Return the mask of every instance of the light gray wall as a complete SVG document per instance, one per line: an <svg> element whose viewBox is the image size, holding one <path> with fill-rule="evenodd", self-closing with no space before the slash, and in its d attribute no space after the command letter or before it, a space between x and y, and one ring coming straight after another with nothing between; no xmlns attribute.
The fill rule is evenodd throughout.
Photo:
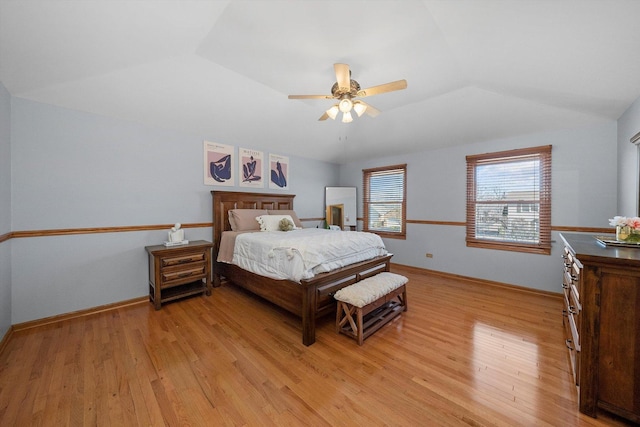
<svg viewBox="0 0 640 427"><path fill-rule="evenodd" d="M251 141L217 141L215 135L184 134L13 98L1 87L0 96L0 233L23 230L140 225L181 222L211 222L210 190L245 191L238 187L226 188L203 185L202 140L207 140L251 148ZM324 186L358 186L358 216L362 216L361 193L361 169L407 162L408 166L408 219L465 222L465 155L547 144L553 144L553 226L608 227L607 219L623 212L628 192L635 198L637 191L617 191L626 187L627 149L636 150L628 141L640 119L640 108L637 101L619 121L590 128L553 132L347 164L342 166L291 157L290 193L297 194L295 207L300 217L322 217L324 213ZM8 329L5 310L11 309L11 323L18 323L142 296L147 292L147 261L144 246L161 242L165 237L165 231L148 231L13 239L0 245L0 323L0 328ZM559 263L560 245L555 243L552 256L532 255L465 247L463 226L408 225L408 240L385 240L397 263L557 292L561 278ZM211 229L186 229L188 239L211 239ZM624 172L619 185L616 171L619 165ZM634 150L633 174L635 178L637 161ZM431 260L425 257L426 251L435 254Z"/></svg>
<svg viewBox="0 0 640 427"><path fill-rule="evenodd" d="M76 228L212 222L210 190L248 191L242 188L206 186L203 182L203 139L251 149L251 141L217 141L214 135L190 135L38 103L14 97L12 105L13 231ZM166 239L166 231L144 231L13 239L12 279L12 320L14 324L143 296L148 293L146 246L160 243ZM324 186L337 184L338 166L291 156L288 194L296 194L295 207L300 217L320 217L324 211ZM185 229L187 240L211 239L211 228ZM261 192L276 191L265 188Z"/></svg>
<svg viewBox="0 0 640 427"><path fill-rule="evenodd" d="M638 146L630 143L630 138L640 131L640 97L630 107L618 120L618 201L618 215L625 216L640 216L640 212L638 212L639 200L639 179L640 175L638 154L639 150Z"/></svg>
<svg viewBox="0 0 640 427"><path fill-rule="evenodd" d="M0 236L11 231L11 108L11 96L0 81ZM12 241L8 240L0 244L0 340L4 336L11 326L11 253Z"/></svg>
<svg viewBox="0 0 640 427"><path fill-rule="evenodd" d="M617 165L616 122L610 123L591 128L544 133L385 158L342 165L340 172L340 185L357 185L359 199L358 216L362 218L362 169L380 166L407 163L407 219L465 222L466 196L466 155L552 144L552 225L580 227L608 227L608 219L617 213ZM453 226L408 224L406 240L384 239L388 249L394 253L393 262L401 264L554 292L559 292L561 280L560 254L561 248L558 234L553 232L552 256L538 255L465 247L465 227ZM426 252L433 254L433 258L426 258Z"/></svg>

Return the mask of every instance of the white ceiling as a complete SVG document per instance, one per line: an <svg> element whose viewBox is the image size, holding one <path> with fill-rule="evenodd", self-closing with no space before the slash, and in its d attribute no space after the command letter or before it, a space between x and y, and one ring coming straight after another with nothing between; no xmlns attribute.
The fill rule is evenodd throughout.
<svg viewBox="0 0 640 427"><path fill-rule="evenodd" d="M0 80L13 96L185 132L221 143L340 163L355 159L396 154L551 130L586 126L617 119L640 94L640 0L421 0L385 1L345 0L329 1L293 0L218 1L156 0L0 0ZM288 100L287 94L328 94L335 79L333 63L349 63L353 77L364 88L406 78L408 89L366 98L367 102L383 111L378 117L356 117L351 124L317 120L332 103L328 100Z"/></svg>

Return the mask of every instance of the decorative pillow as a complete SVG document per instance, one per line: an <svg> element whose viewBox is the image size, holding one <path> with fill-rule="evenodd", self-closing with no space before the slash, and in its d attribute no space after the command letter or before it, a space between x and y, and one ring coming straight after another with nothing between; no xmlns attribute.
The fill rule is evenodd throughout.
<svg viewBox="0 0 640 427"><path fill-rule="evenodd" d="M290 231L295 229L296 228L293 222L287 218L284 218L280 220L279 225L279 230L282 231Z"/></svg>
<svg viewBox="0 0 640 427"><path fill-rule="evenodd" d="M233 231L252 231L250 230L259 231L260 229L260 225L256 219L257 216L269 214L266 209L233 209L228 211L230 224Z"/></svg>
<svg viewBox="0 0 640 427"><path fill-rule="evenodd" d="M271 215L289 215L293 219L294 225L298 228L303 228L303 225L299 218L294 210L268 210L268 214Z"/></svg>
<svg viewBox="0 0 640 427"><path fill-rule="evenodd" d="M262 215L255 218L260 226L261 231L280 231L280 221L283 219L287 219L293 223L293 218L289 215Z"/></svg>

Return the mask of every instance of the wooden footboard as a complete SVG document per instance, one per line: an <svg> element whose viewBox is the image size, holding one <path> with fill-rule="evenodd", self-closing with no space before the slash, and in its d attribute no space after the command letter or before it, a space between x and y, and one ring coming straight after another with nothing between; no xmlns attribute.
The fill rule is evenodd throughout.
<svg viewBox="0 0 640 427"><path fill-rule="evenodd" d="M332 295L340 289L383 271L389 271L392 253L369 260L350 265L331 272L317 275L313 278L298 283L287 280L277 280L254 274L231 264L221 263L216 263L215 272L217 276L214 281L220 284L220 276L224 277L228 281L253 293L300 317L302 322L302 340L304 345L312 345L315 341L315 331L316 319L335 312L336 303Z"/></svg>
<svg viewBox="0 0 640 427"><path fill-rule="evenodd" d="M322 273L300 283L284 280L277 280L253 274L234 265L217 262L221 236L223 231L231 230L228 215L229 209L251 209L292 210L295 195L212 191L213 233L213 276L214 286L220 286L222 276L230 282L255 294L300 317L302 321L302 341L307 346L315 343L315 326L317 318L334 312L336 303L332 296L337 290L383 271L389 271L391 254L350 265L328 273Z"/></svg>

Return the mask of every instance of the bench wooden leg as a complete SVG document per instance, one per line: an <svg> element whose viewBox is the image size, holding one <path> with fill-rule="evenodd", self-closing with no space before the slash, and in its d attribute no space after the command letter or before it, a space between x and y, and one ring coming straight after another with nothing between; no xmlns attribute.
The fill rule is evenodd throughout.
<svg viewBox="0 0 640 427"><path fill-rule="evenodd" d="M357 339L359 346L363 345L364 337L363 316L363 309L361 308L356 308L357 318L357 332L356 330Z"/></svg>
<svg viewBox="0 0 640 427"><path fill-rule="evenodd" d="M336 321L336 332L340 332L342 328L344 328L348 321L352 331L357 332L358 328L354 319L353 316L356 311L357 307L348 304L338 300L337 314Z"/></svg>

